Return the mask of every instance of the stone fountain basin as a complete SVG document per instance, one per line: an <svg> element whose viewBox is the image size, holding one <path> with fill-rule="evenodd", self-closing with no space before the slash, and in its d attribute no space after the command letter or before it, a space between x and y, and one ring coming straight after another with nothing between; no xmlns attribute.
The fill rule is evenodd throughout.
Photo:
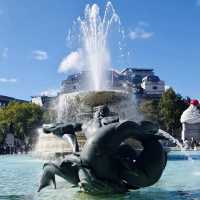
<svg viewBox="0 0 200 200"><path fill-rule="evenodd" d="M114 104L120 102L129 98L130 94L130 93L125 91L119 90L109 90L105 91L84 91L76 93L72 93L68 95L72 95L77 99L83 104L92 107L94 107L105 104L109 105L110 104Z"/></svg>
<svg viewBox="0 0 200 200"><path fill-rule="evenodd" d="M91 119L92 119L97 108L102 105L108 105L111 112L117 113L121 120L126 119L137 121L138 116L136 101L132 93L127 91L119 90L106 90L104 91L82 91L70 93L61 93L58 97L54 107L55 111L57 115L58 122L68 122L72 123L75 121L82 122L82 123Z"/></svg>

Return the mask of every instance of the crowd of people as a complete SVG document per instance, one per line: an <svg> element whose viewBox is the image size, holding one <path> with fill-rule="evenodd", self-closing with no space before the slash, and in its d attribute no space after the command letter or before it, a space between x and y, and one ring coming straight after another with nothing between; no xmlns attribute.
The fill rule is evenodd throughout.
<svg viewBox="0 0 200 200"><path fill-rule="evenodd" d="M11 154L24 154L28 153L29 149L30 151L30 146L28 145L18 145L16 144L12 146L10 146L7 144L0 144L0 155Z"/></svg>
<svg viewBox="0 0 200 200"><path fill-rule="evenodd" d="M7 154L18 154L27 153L29 149L30 148L26 145L18 146L19 145L10 146L6 144L0 144L0 155Z"/></svg>
<svg viewBox="0 0 200 200"><path fill-rule="evenodd" d="M27 144L29 143L24 141L24 140L17 138L14 134L14 125L15 124L11 123L8 130L7 129L7 134L6 134L2 143L0 143L0 155L3 154L18 154L27 153L30 149L30 145Z"/></svg>
<svg viewBox="0 0 200 200"><path fill-rule="evenodd" d="M183 141L182 142L184 148L188 150L190 149L193 150L198 150L196 149L200 148L200 142L196 140L192 137L191 139L187 139L187 138Z"/></svg>

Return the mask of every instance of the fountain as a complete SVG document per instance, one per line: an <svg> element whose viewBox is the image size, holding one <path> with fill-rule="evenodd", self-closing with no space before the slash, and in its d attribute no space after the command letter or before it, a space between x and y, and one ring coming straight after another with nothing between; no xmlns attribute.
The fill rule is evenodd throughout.
<svg viewBox="0 0 200 200"><path fill-rule="evenodd" d="M56 111L57 115L57 121L70 122L76 120L74 115L82 115L86 109L90 119L95 106L106 104L113 107L114 113L119 107L119 103L121 107L122 102L124 102L123 108L128 106L132 108L136 112L135 106L136 102L133 102L134 99L132 94L130 98L128 92L119 90L117 91L112 90L108 78L108 69L112 68L111 58L111 54L109 46L109 38L113 27L115 27L119 33L120 38L122 34L121 29L120 19L118 15L112 5L111 2L107 2L104 15L101 17L99 8L97 4L90 5L86 5L84 15L83 17L78 17L74 24L78 26L78 34L77 32L77 28L73 27L72 30L75 29L74 32L70 30L70 34L68 36L68 42L75 41L75 43L78 43L78 50L72 50L81 53L81 62L84 66L84 70L88 73L84 79L83 87L83 91L80 91L68 94L64 93L65 94L61 93L53 107ZM131 115L126 114L125 115L126 111L120 113L121 119L128 119ZM127 99L131 100L128 103Z"/></svg>
<svg viewBox="0 0 200 200"><path fill-rule="evenodd" d="M120 20L111 3L108 1L103 18L101 18L99 8L96 4L90 6L86 6L84 18L79 17L78 20L80 27L82 46L81 51L83 55L85 64L90 76L86 83L87 87L84 91L68 94L60 94L53 109L57 111L57 122L52 124L44 125L42 130L47 134L53 134L68 141L71 146L71 151L61 162L57 163L48 162L44 164L43 173L38 191L49 185L52 181L56 189L55 174L66 180L82 191L93 194L112 193L123 193L130 190L150 186L157 182L161 176L166 165L167 159L167 155L159 140L164 140L167 138L158 133L158 128L155 124L145 121L141 121L141 117L138 113L136 104L132 93L127 91L122 91L110 90L108 82L106 70L111 67L110 52L108 46L108 36L111 28L114 23L120 25ZM85 144L81 147L78 143L77 136L77 132L82 132L86 137ZM82 112L88 109L88 112Z"/></svg>
<svg viewBox="0 0 200 200"><path fill-rule="evenodd" d="M102 28L98 5L87 6L85 18L79 20L81 27L85 32L81 32L82 37L83 48L81 48L82 53L89 56L94 53L94 57L87 57L87 66L98 66L97 71L102 75L90 79L87 90L71 94L61 94L55 104L50 108L56 111L54 124L46 125L42 128L38 130L39 136L36 150L40 150L39 153L49 153L49 149L53 152L71 152L64 159L45 163L43 167L44 171L40 184L40 190L52 182L58 190L47 188L39 193L35 193L38 188L37 182L41 173L41 167L43 160L33 158L28 155L24 155L0 156L0 167L1 171L0 176L1 181L0 194L0 199L30 199L34 200L55 199L61 200L66 199L91 199L95 200L102 199L110 200L117 199L125 199L129 200L136 199L146 200L159 199L172 200L199 199L200 193L199 180L200 170L200 157L198 151L191 152L195 162L189 162L182 158L183 154L179 151L170 153L167 168L163 173L166 163L166 154L160 142L160 139L168 138L181 146L179 142L151 123L142 121L142 117L137 112L134 97L129 93L122 91L111 91L106 81L105 69L111 66L111 55L107 43L107 34L101 35L102 49L99 56L94 46L98 31L94 31L95 35L91 35L87 26L94 24L96 26L91 26L92 30L96 30ZM85 124L92 119L104 125L94 131L94 135L88 138L83 148L77 149L71 147L76 147L75 135L79 140L77 131L80 130L77 121ZM106 10L107 13L103 19L108 28L109 33L110 23L120 20L116 15L111 19L112 14L116 14L113 10L111 3L108 3ZM102 113L98 113L99 106L106 103L109 107L113 118L113 114L117 119L109 121L110 116L102 116ZM79 190L94 194L113 193L109 195L96 196L79 192ZM92 40L83 40L87 35L94 36ZM62 137L63 133L68 140L63 141L56 136ZM162 174L162 180L155 184L159 179ZM55 181L55 175L61 176L63 179L56 177ZM97 79L101 80L97 83L93 84ZM97 61L99 58L102 66ZM86 49L92 47L92 51ZM116 193L128 193L121 195ZM90 19L92 23L86 22ZM101 44L97 42L97 47ZM101 79L105 77L105 82ZM135 190L131 192L126 192L130 190ZM68 184L63 181L67 180ZM72 183L72 187L68 183Z"/></svg>

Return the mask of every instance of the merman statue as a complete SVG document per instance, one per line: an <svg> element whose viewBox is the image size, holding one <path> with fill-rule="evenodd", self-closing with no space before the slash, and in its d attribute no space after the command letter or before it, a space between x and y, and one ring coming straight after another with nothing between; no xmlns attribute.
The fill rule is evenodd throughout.
<svg viewBox="0 0 200 200"><path fill-rule="evenodd" d="M151 186L159 180L167 163L167 155L160 142L166 138L158 133L158 126L148 121L143 121L139 124L132 121L128 121L120 122L118 117L116 115L111 116L108 106L102 106L97 111L93 120L88 124L93 131L93 133L86 133L87 140L80 153L75 133L77 131L83 130L83 125L78 123L74 124L62 124L62 123L49 126L44 126L43 130L47 133L51 132L60 137L68 138L73 147L73 152L65 157L60 163L54 163L50 162L43 165L43 173L38 191L49 185L52 181L56 189L55 175L60 176L73 185L79 187L81 191L87 192L93 194L118 193L124 193L130 190ZM128 141L133 140L133 145ZM135 142L141 145L134 145Z"/></svg>

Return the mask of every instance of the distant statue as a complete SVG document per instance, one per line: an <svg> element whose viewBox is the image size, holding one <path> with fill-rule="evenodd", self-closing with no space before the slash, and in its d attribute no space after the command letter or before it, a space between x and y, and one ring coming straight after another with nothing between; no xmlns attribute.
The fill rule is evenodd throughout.
<svg viewBox="0 0 200 200"><path fill-rule="evenodd" d="M191 140L200 141L200 105L198 100L194 99L192 101L191 99L190 105L183 113L180 120L182 124L182 139L184 142L188 140L191 141Z"/></svg>
<svg viewBox="0 0 200 200"><path fill-rule="evenodd" d="M167 139L163 136L158 134L158 126L150 122L144 121L139 124L129 121L119 122L119 118L115 115L112 117L108 107L104 106L98 109L92 122L97 126L93 129L93 133L87 135L87 141L80 153L75 133L77 131L82 130L82 124L58 124L49 126L44 126L44 131L47 133L52 132L56 135L61 137L68 135L72 142L73 152L65 157L60 163L45 163L43 169L44 171L40 182L39 191L53 182L56 189L55 175L60 176L73 185L79 187L82 191L94 194L109 193L123 193L133 189L138 189L144 187L151 186L159 180L166 165L167 159L167 155L159 140ZM127 140L132 140L141 145L138 146L131 145Z"/></svg>

